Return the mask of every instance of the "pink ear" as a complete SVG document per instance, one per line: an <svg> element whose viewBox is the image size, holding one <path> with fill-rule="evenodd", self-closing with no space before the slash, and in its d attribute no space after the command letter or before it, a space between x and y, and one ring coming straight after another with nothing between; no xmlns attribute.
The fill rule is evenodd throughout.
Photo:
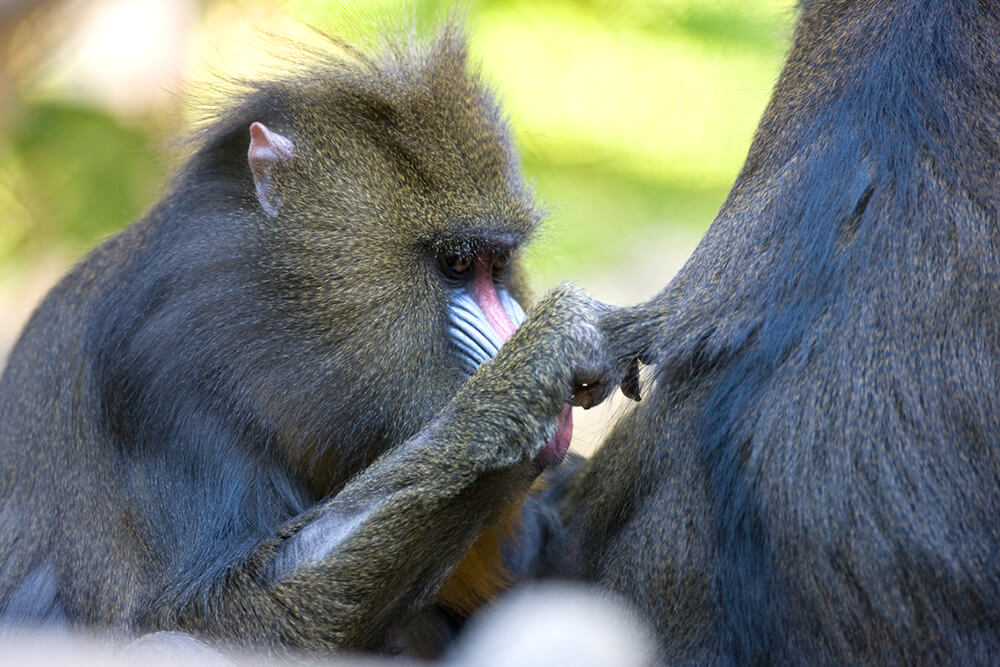
<svg viewBox="0 0 1000 667"><path fill-rule="evenodd" d="M258 200L262 208L268 215L273 216L277 214L281 204L281 199L272 186L272 171L275 166L292 158L295 152L295 146L289 139L271 130L264 123L254 122L249 127L251 140L248 152L248 161L254 180Z"/></svg>

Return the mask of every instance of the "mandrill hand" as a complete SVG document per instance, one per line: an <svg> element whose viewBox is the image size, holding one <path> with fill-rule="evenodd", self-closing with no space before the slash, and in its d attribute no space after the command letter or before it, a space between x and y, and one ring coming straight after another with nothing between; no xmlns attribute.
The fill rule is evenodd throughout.
<svg viewBox="0 0 1000 667"><path fill-rule="evenodd" d="M641 401L639 378L639 363L648 364L653 363L653 356L648 352L651 347L650 332L655 331L655 325L650 322L649 308L645 303L637 306L625 308L610 308L601 315L598 326L605 337L617 380L625 396L636 401Z"/></svg>
<svg viewBox="0 0 1000 667"><path fill-rule="evenodd" d="M470 382L470 394L491 393L496 397L489 402L521 407L513 418L512 428L518 430L522 437L507 438L512 444L516 442L541 465L560 463L568 449L572 431L571 407L575 405L589 408L603 401L618 383L620 375L607 348L605 337L599 326L600 318L613 309L589 297L580 287L565 284L557 287L543 297L529 313L525 322L504 346L494 360L484 365Z"/></svg>
<svg viewBox="0 0 1000 667"><path fill-rule="evenodd" d="M576 285L564 283L551 290L538 304L532 312L532 318L546 319L552 328L547 334L557 339L551 343L554 353L562 356L565 362L564 371L568 372L566 383L569 392L566 403L588 409L599 404L606 399L618 384L620 378L609 352L606 338L599 325L600 320L615 309L594 299Z"/></svg>

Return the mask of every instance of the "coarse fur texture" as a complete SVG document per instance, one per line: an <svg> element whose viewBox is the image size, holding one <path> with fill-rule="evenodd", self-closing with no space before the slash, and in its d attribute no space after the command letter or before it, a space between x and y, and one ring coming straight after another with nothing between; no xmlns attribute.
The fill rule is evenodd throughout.
<svg viewBox="0 0 1000 667"><path fill-rule="evenodd" d="M790 56L737 181L717 218L685 267L658 297L619 316L611 339L625 357L636 356L656 364L655 384L569 483L561 501L561 541L548 552L567 556L554 567L624 594L656 625L669 664L980 664L996 662L1000 645L1000 220L1000 4L978 0L813 0L804 4Z"/></svg>
<svg viewBox="0 0 1000 667"><path fill-rule="evenodd" d="M308 69L254 86L201 135L200 146L175 178L170 192L142 219L95 249L54 288L27 324L0 382L0 617L4 622L92 627L120 635L175 629L226 642L275 650L386 649L412 616L436 602L438 590L479 534L523 495L540 469L531 459L556 430L556 417L581 379L593 381L606 365L596 318L606 310L571 288L562 288L540 304L504 350L471 378L449 337L448 303L456 289L437 269L442 255L496 253L515 260L493 276L498 289L524 299L516 252L531 235L540 217L522 178L499 107L468 69L461 33L448 27L429 45L402 44L372 58L355 52L321 58ZM256 122L259 140L280 140L286 149L267 174L267 199L258 200L248 160L249 127Z"/></svg>

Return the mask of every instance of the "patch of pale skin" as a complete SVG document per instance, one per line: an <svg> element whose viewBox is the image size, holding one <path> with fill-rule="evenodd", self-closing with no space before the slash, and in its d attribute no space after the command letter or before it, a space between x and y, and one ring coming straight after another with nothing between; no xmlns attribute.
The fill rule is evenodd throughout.
<svg viewBox="0 0 1000 667"><path fill-rule="evenodd" d="M67 627L66 615L58 596L58 586L55 565L47 558L29 573L5 602L1 616L3 627L0 631L0 640L9 627L21 627L26 623L37 623L42 626L54 629Z"/></svg>
<svg viewBox="0 0 1000 667"><path fill-rule="evenodd" d="M380 502L373 502L351 513L328 512L306 525L294 535L283 542L277 554L269 566L269 571L272 581L282 580L301 567L320 562L336 551L380 506Z"/></svg>
<svg viewBox="0 0 1000 667"><path fill-rule="evenodd" d="M251 142L248 151L248 163L254 177L256 193L262 209L270 216L276 216L281 206L281 198L273 191L271 175L274 167L295 157L295 146L291 140L271 130L263 123L255 122L250 125Z"/></svg>

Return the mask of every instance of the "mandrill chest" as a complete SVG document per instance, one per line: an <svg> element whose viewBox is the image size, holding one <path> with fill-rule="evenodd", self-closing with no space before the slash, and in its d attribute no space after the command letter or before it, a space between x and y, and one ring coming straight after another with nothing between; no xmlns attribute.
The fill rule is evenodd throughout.
<svg viewBox="0 0 1000 667"><path fill-rule="evenodd" d="M503 592L515 582L503 563L502 545L516 533L520 524L524 499L523 495L503 511L497 521L483 531L440 590L439 601L442 606L463 617L468 616Z"/></svg>

